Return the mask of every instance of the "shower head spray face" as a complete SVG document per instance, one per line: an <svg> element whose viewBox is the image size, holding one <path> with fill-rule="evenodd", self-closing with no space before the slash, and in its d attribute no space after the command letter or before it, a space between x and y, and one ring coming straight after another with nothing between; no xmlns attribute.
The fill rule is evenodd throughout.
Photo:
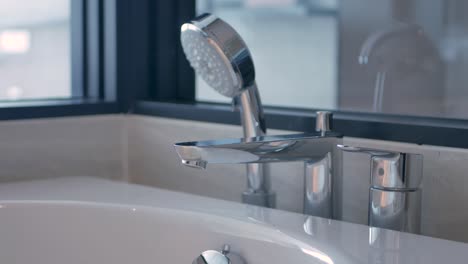
<svg viewBox="0 0 468 264"><path fill-rule="evenodd" d="M208 14L204 14L189 23L183 24L181 28L181 42L186 57L197 74L210 86L221 94L228 97L232 98L238 95L245 89L254 84L255 75L253 63L250 53L243 40L230 25L213 15Z"/></svg>

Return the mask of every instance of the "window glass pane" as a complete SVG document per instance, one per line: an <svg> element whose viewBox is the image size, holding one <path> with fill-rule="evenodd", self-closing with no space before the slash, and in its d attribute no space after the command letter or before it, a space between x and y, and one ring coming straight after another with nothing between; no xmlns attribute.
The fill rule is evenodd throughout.
<svg viewBox="0 0 468 264"><path fill-rule="evenodd" d="M325 0L197 0L197 10L199 14L205 12L213 13L233 26L245 40L251 51L256 69L258 86L264 104L269 105L362 112L459 118L468 119L468 85L468 52L468 0L373 0L351 1ZM222 97L197 77L196 84L196 98L200 101L229 102L228 98Z"/></svg>
<svg viewBox="0 0 468 264"><path fill-rule="evenodd" d="M254 60L257 82L263 103L267 105L298 107L332 108L336 106L337 96L337 31L336 2L328 0L305 0L301 1L291 0L197 0L197 14L208 12L216 15L234 27L244 40L251 51ZM224 97L208 86L198 75L196 81L196 99L200 101L221 102L228 102L232 99Z"/></svg>
<svg viewBox="0 0 468 264"><path fill-rule="evenodd" d="M0 5L0 100L42 99L47 98L64 98L71 97L70 29L70 0L1 0Z"/></svg>

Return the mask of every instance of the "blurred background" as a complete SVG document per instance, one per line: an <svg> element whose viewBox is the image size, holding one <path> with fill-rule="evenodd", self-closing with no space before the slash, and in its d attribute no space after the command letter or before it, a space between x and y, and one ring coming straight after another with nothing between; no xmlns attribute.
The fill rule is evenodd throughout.
<svg viewBox="0 0 468 264"><path fill-rule="evenodd" d="M383 0L379 1L365 0L344 1L332 0L197 0L197 13L211 12L231 24L238 30L250 48L256 65L258 84L264 103L268 105L303 108L334 109L350 111L460 118L467 118L468 103L467 71L468 39L468 2L461 0ZM203 80L197 79L197 99L201 101L220 102L229 101L207 87ZM368 55L367 60L360 60L364 53Z"/></svg>
<svg viewBox="0 0 468 264"><path fill-rule="evenodd" d="M257 81L263 101L267 105L287 106L308 108L312 106L318 108L333 108L337 107L338 39L338 24L337 3L333 1L307 1L273 0L197 0L197 14L206 12L215 14L233 26L245 40L253 56L255 65ZM201 79L197 77L196 88L196 95L198 100L207 101L228 102L229 100L207 86Z"/></svg>
<svg viewBox="0 0 468 264"><path fill-rule="evenodd" d="M70 24L70 0L0 0L0 100L13 100L61 98L67 98L71 97Z"/></svg>
<svg viewBox="0 0 468 264"><path fill-rule="evenodd" d="M208 12L215 14L232 25L242 36L251 50L256 68L257 81L264 104L281 107L336 110L468 119L468 73L468 6L468 2L461 0L358 0L350 1L328 0L197 0L197 14ZM68 98L72 97L71 76L71 0L1 0L0 5L0 101L54 98ZM206 85L201 79L196 78L196 99L201 102L229 102Z"/></svg>

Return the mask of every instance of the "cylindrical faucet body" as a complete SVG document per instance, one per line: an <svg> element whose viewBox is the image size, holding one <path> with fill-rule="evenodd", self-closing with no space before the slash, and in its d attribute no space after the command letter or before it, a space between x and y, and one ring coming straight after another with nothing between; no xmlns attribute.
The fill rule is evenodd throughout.
<svg viewBox="0 0 468 264"><path fill-rule="evenodd" d="M394 190L387 190L371 187L369 193L369 200L368 223L371 226L413 233L420 233L421 209L421 189L396 191Z"/></svg>
<svg viewBox="0 0 468 264"><path fill-rule="evenodd" d="M313 162L305 162L304 183L304 206L303 210L304 214L328 218L332 218L333 214L333 202L332 193L333 175L332 170L333 168L332 155L330 151L320 160Z"/></svg>
<svg viewBox="0 0 468 264"><path fill-rule="evenodd" d="M337 147L344 151L366 153L371 155L370 181L368 215L368 224L371 226L407 232L416 233L420 233L421 207L421 190L420 185L422 177L422 168L423 156L419 154L402 153L373 149L354 147L340 145Z"/></svg>
<svg viewBox="0 0 468 264"><path fill-rule="evenodd" d="M372 226L407 232L416 233L420 233L421 201L421 190L419 186L421 181L422 171L422 155L401 153L395 153L382 156L373 156L371 159L371 184L369 192L369 200L368 217L369 225Z"/></svg>
<svg viewBox="0 0 468 264"><path fill-rule="evenodd" d="M303 213L309 215L317 216L327 218L333 218L337 216L336 209L336 203L337 199L332 198L338 194L334 192L335 186L339 183L335 182L341 178L336 175L340 172L338 163L336 160L336 152L332 147L322 158L312 161L306 161L304 168L304 196ZM316 114L316 125L315 130L322 135L325 135L326 133L331 131L332 121L332 113L327 111L318 111Z"/></svg>

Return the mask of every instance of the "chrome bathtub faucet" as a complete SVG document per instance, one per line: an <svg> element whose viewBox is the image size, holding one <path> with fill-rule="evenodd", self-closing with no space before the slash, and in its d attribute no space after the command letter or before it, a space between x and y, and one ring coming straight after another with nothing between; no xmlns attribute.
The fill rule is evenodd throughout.
<svg viewBox="0 0 468 264"><path fill-rule="evenodd" d="M340 217L340 212L333 205L333 186L339 184L338 180L334 184L334 179L340 179L341 171L340 153L336 146L342 142L342 134L331 131L330 127L332 114L328 112L317 112L316 132L312 133L274 136L264 136L248 138L205 141L177 143L174 146L183 164L187 166L205 168L208 164L261 164L273 162L304 161L304 179L305 183L304 192L304 213L306 214L330 218Z"/></svg>
<svg viewBox="0 0 468 264"><path fill-rule="evenodd" d="M312 133L274 136L178 143L174 145L182 163L188 166L204 168L209 164L259 164L274 162L304 161L304 202L303 213L327 218L342 219L341 211L343 205L342 192L344 175L342 169L343 161L341 151L370 154L371 158L368 210L368 224L371 226L415 233L420 233L421 193L422 166L423 156L419 154L405 153L375 149L347 146L342 144L342 134L335 132L331 130L332 116L330 112L321 111L316 113L316 132Z"/></svg>
<svg viewBox="0 0 468 264"><path fill-rule="evenodd" d="M407 153L403 153L376 149L338 145L338 148L347 152L364 153L370 155L371 160L368 214L368 224L371 226L414 233L420 233L421 205L421 185L423 170L423 156L419 154Z"/></svg>
<svg viewBox="0 0 468 264"><path fill-rule="evenodd" d="M342 164L342 150L351 151L342 146L342 134L331 131L332 117L330 112L322 111L316 112L316 128L314 133L276 136L266 136L266 125L263 113L263 109L255 79L254 64L249 50L239 34L227 23L211 14L204 14L181 26L181 43L185 54L192 67L205 82L219 93L232 99L235 107L239 109L244 135L243 139L235 139L176 143L175 148L183 164L191 167L204 168L209 164L223 163L228 164L247 164L247 189L242 195L242 201L245 203L275 208L275 196L270 187L270 176L267 163L274 162L304 161L304 206L302 211L306 214L329 218L342 219L341 211L343 203L341 197L343 185ZM419 221L417 205L409 205L411 209L398 214L378 204L378 197L396 197L386 201L405 210L406 204L397 204L397 200L401 202L407 201L412 193L419 193L411 187L394 190L392 186L381 186L377 184L371 186L369 205L369 224L389 228L397 228L417 232L416 224L410 221ZM417 156L398 154L402 162L396 162L395 170L400 169L399 164L409 164L406 157L413 158ZM364 51L361 55L363 61L367 62L369 57ZM373 161L384 157L373 152ZM403 177L407 175L404 169L399 175ZM385 152L396 157L397 153ZM404 223L397 226L393 222ZM336 147L341 145L341 150ZM413 219L410 215L415 215Z"/></svg>

